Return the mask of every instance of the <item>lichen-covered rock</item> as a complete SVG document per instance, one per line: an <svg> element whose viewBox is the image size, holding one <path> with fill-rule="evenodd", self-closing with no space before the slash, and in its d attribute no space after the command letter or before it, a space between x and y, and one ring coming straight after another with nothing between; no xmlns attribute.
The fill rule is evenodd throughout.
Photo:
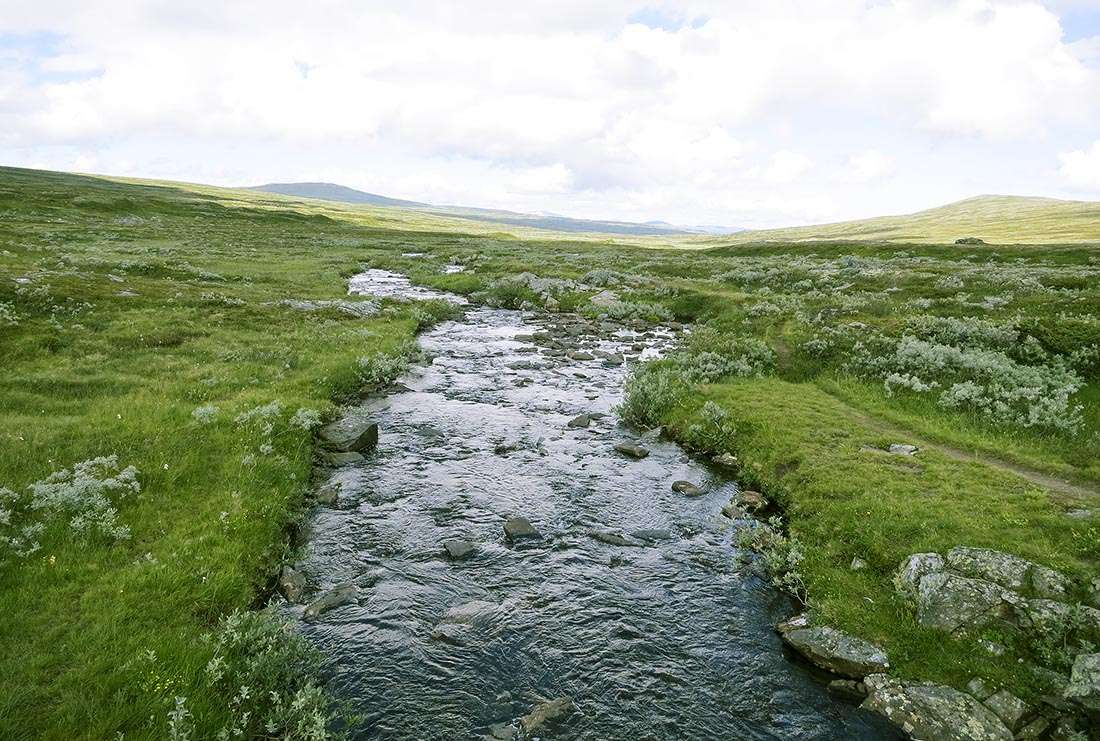
<svg viewBox="0 0 1100 741"><path fill-rule="evenodd" d="M1031 599L1026 601L1016 609L1017 620L1020 626L1044 632L1057 633L1061 631L1069 624L1074 624L1087 635L1093 637L1100 637L1100 610L1083 605L1072 605L1048 599Z"/></svg>
<svg viewBox="0 0 1100 741"><path fill-rule="evenodd" d="M783 634L795 630L809 628L811 625L810 615L806 613L801 613L778 623L776 626L776 632Z"/></svg>
<svg viewBox="0 0 1100 741"><path fill-rule="evenodd" d="M1065 699L1072 701L1092 712L1100 712L1100 653L1078 655L1074 662L1069 684L1066 689L1064 695Z"/></svg>
<svg viewBox="0 0 1100 741"><path fill-rule="evenodd" d="M865 681L870 694L860 707L882 714L917 741L1012 741L1014 735L995 714L968 694L940 685L901 682L880 674L867 677Z"/></svg>
<svg viewBox="0 0 1100 741"><path fill-rule="evenodd" d="M1013 619L1013 606L1022 601L1010 592L996 584L976 579L965 578L944 572L925 575L920 581L917 594L917 619L923 626L951 632L984 626L999 620L1009 621Z"/></svg>
<svg viewBox="0 0 1100 741"><path fill-rule="evenodd" d="M1039 598L1062 600L1066 599L1071 588L1071 582L1066 576L1057 571L1041 565L1033 564L1030 575L1030 584L1032 592Z"/></svg>
<svg viewBox="0 0 1100 741"><path fill-rule="evenodd" d="M952 570L964 576L991 582L1015 591L1022 591L1028 584L1028 577L1033 564L1028 560L1009 554L994 550L959 546L949 550L947 557L947 566Z"/></svg>
<svg viewBox="0 0 1100 741"><path fill-rule="evenodd" d="M1002 689L983 701L984 705L995 713L1009 730L1014 732L1020 728L1024 719L1028 716L1031 708L1022 700L1006 690Z"/></svg>
<svg viewBox="0 0 1100 741"><path fill-rule="evenodd" d="M827 626L814 628L800 628L782 633L784 641L814 664L839 675L855 679L861 679L868 674L884 672L889 668L888 658L884 650L864 640Z"/></svg>
<svg viewBox="0 0 1100 741"><path fill-rule="evenodd" d="M340 452L366 453L375 449L377 445L379 436L379 429L377 424L366 420L356 420L346 419L324 426L318 433L322 442Z"/></svg>
<svg viewBox="0 0 1100 741"><path fill-rule="evenodd" d="M938 553L917 553L909 556L900 566L895 578L895 585L898 591L912 598L916 597L921 579L926 575L942 571L944 567L944 560Z"/></svg>

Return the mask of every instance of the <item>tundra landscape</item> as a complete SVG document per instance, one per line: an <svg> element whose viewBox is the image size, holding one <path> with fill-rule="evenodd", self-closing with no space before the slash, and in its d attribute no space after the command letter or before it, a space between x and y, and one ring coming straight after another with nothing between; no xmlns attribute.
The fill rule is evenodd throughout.
<svg viewBox="0 0 1100 741"><path fill-rule="evenodd" d="M0 741L1100 741L1100 3L1096 0L465 0L353 1L0 0Z"/></svg>
<svg viewBox="0 0 1100 741"><path fill-rule="evenodd" d="M1046 214L1038 208L1018 227L1028 244L987 244L978 236L999 228L981 209L942 211L965 244L852 236L809 241L513 233L393 208L356 206L217 188L6 169L2 171L3 461L4 594L2 719L7 737L253 736L326 737L349 698L333 696L325 638L300 630L303 603L319 613L337 582L357 585L315 624L371 608L387 581L411 577L377 554L308 557L333 545L310 530L335 526L316 510L381 507L414 491L364 493L394 435L382 424L374 451L335 453L324 426L388 394L405 395L435 363L416 335L460 324L477 307L521 316L535 329L510 337L508 363L478 373L489 385L469 403L524 406L533 399L507 395L550 371L579 393L539 410L555 448L482 418L479 430L434 429L443 440L404 443L421 468L476 455L550 467L557 457L605 447L615 470L647 464L647 447L678 444L695 464L694 479L667 491L684 462L677 458L639 484L658 509L706 500L705 525L674 516L662 538L726 540L714 580L769 584L770 618L808 611L809 622L857 642L853 648L804 633L806 656L860 693L872 673L886 682L928 681L963 694L974 682L1025 707L1017 721L1089 725L1071 698L1098 638L1100 292L1100 205L1050 204L1080 214L1075 243L1041 243ZM386 552L453 570L500 555L480 541L508 543L503 523L521 515L541 536L523 558L595 537L595 559L637 561L639 551L668 548L663 539L645 540L650 514L609 505L594 522L531 500L535 487L505 500L468 503L480 521L458 525L449 517ZM348 291L373 272L409 276L408 290ZM504 583L478 585L485 605L537 597ZM601 368L624 369L624 387L585 396ZM474 558L448 562L443 542L469 532ZM459 652L429 625L405 625L413 640ZM587 497L616 480L607 475L546 496ZM511 570L536 569L551 580L561 566L519 561ZM922 216L898 227L904 233L938 223ZM473 354L504 354L475 336ZM446 601L429 609L446 625Z"/></svg>

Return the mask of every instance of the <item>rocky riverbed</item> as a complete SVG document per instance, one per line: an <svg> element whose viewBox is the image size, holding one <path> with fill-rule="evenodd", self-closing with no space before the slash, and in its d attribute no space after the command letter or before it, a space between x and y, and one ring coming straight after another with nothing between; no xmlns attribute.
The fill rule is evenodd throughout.
<svg viewBox="0 0 1100 741"><path fill-rule="evenodd" d="M308 610L302 631L333 661L331 688L363 716L356 737L426 739L542 737L573 738L883 739L899 737L889 722L826 690L830 678L792 655L772 627L795 607L740 558L733 544L736 522L721 513L738 492L725 469L694 460L658 434L641 435L620 425L614 412L631 361L661 353L676 338L674 329L475 307L460 321L444 323L420 338L433 361L409 375L393 393L363 403L330 433L346 451L365 434L369 446L331 456L306 555L288 576L302 606L287 606L296 615ZM354 278L355 292L424 299L434 295L382 270Z"/></svg>

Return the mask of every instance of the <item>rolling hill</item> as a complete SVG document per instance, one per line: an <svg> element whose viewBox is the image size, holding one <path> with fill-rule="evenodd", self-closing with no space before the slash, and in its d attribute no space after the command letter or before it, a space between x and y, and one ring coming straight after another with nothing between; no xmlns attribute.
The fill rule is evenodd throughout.
<svg viewBox="0 0 1100 741"><path fill-rule="evenodd" d="M681 227L663 222L654 221L643 223L582 219L552 214L530 214L510 211L461 206L437 205L391 198L331 183L302 182L298 183L275 183L247 187L248 190L344 203L411 209L434 215L562 232L610 234L644 236L706 234L737 232L737 228L705 227Z"/></svg>
<svg viewBox="0 0 1100 741"><path fill-rule="evenodd" d="M822 225L742 232L726 239L734 242L841 240L860 240L929 243L950 243L961 238L975 237L994 244L1074 243L1100 241L1100 202L1072 201L1043 198L994 195L983 195L907 215L888 216Z"/></svg>

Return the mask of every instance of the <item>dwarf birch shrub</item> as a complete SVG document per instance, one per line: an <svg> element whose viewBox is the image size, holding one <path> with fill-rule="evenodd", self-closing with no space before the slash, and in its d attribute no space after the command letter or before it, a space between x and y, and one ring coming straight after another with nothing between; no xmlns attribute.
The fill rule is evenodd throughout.
<svg viewBox="0 0 1100 741"><path fill-rule="evenodd" d="M274 738L307 741L321 741L335 737L328 730L332 700L314 680L321 666L320 656L296 629L270 609L259 611L237 611L223 618L216 633L206 636L205 641L214 650L205 672L206 682L220 695L226 697L231 720L218 732L217 739Z"/></svg>

